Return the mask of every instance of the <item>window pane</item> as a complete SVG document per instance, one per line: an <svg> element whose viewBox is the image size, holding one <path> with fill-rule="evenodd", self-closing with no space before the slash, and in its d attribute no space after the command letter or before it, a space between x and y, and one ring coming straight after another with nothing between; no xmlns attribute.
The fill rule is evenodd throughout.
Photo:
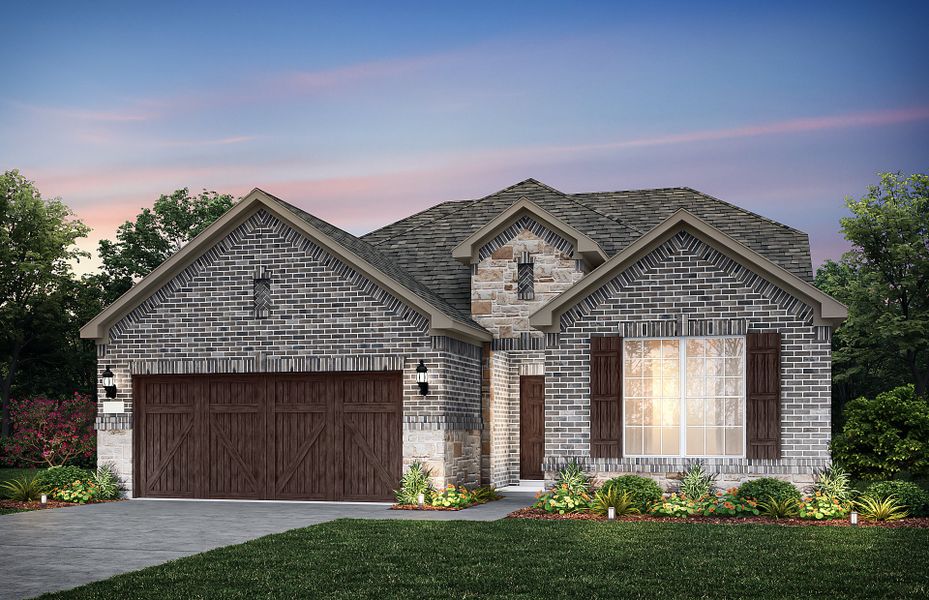
<svg viewBox="0 0 929 600"><path fill-rule="evenodd" d="M648 358L660 358L661 354L661 340L647 340L643 342L644 346L645 356Z"/></svg>
<svg viewBox="0 0 929 600"><path fill-rule="evenodd" d="M644 447L644 453L648 455L657 455L661 454L661 428L655 427L648 427L644 429L645 444Z"/></svg>
<svg viewBox="0 0 929 600"><path fill-rule="evenodd" d="M680 454L680 429L677 427L667 427L662 429L662 436L663 442L662 453L666 455L675 455Z"/></svg>
<svg viewBox="0 0 929 600"><path fill-rule="evenodd" d="M744 341L742 337L736 338L726 338L724 341L724 351L726 356L733 357L741 357L743 354Z"/></svg>
<svg viewBox="0 0 929 600"><path fill-rule="evenodd" d="M741 395L741 385L742 381L741 378L727 377L725 380L725 396L733 397Z"/></svg>
<svg viewBox="0 0 929 600"><path fill-rule="evenodd" d="M721 426L725 425L726 419L725 400L722 398L714 397L706 399L706 421L707 425L714 425Z"/></svg>
<svg viewBox="0 0 929 600"><path fill-rule="evenodd" d="M743 422L742 407L742 399L737 397L738 398L728 398L725 400L726 406L726 424L730 426L742 426Z"/></svg>
<svg viewBox="0 0 929 600"><path fill-rule="evenodd" d="M624 416L626 424L631 425L641 425L643 422L642 399L627 399L625 401L625 409Z"/></svg>
<svg viewBox="0 0 929 600"><path fill-rule="evenodd" d="M690 357L701 357L705 355L705 340L698 338L689 338L686 343L686 354Z"/></svg>
<svg viewBox="0 0 929 600"><path fill-rule="evenodd" d="M690 368L691 361L688 359L688 369L686 385L687 387L687 398L702 398L705 394L705 381L700 370L695 370L692 377Z"/></svg>
<svg viewBox="0 0 929 600"><path fill-rule="evenodd" d="M661 425L680 425L680 402L678 397L664 398L661 417Z"/></svg>
<svg viewBox="0 0 929 600"><path fill-rule="evenodd" d="M709 377L724 376L724 364L722 359L714 358L707 358L705 362L705 372Z"/></svg>
<svg viewBox="0 0 929 600"><path fill-rule="evenodd" d="M704 375L704 360L699 358L696 359L688 357L686 362L687 366L687 370L686 374L688 381L688 385L690 380L698 381L703 379Z"/></svg>
<svg viewBox="0 0 929 600"><path fill-rule="evenodd" d="M721 397L726 395L725 380L721 377L715 377L711 378L708 378L707 385L707 392L709 396L716 397Z"/></svg>
<svg viewBox="0 0 929 600"><path fill-rule="evenodd" d="M625 377L637 377L643 375L643 370L642 359L638 357L630 357L626 360L625 369Z"/></svg>
<svg viewBox="0 0 929 600"><path fill-rule="evenodd" d="M723 356L724 349L723 340L719 338L708 338L706 341L706 355L709 357L719 357Z"/></svg>
<svg viewBox="0 0 929 600"><path fill-rule="evenodd" d="M703 428L695 427L688 427L686 431L687 440L686 441L687 446L686 450L688 455L705 455L706 453L704 438L704 432Z"/></svg>
<svg viewBox="0 0 929 600"><path fill-rule="evenodd" d="M720 455L724 454L724 429L720 427L706 427L706 455Z"/></svg>
<svg viewBox="0 0 929 600"><path fill-rule="evenodd" d="M643 380L639 378L626 378L624 396L627 397L643 397Z"/></svg>
<svg viewBox="0 0 929 600"><path fill-rule="evenodd" d="M676 340L662 340L662 356L665 358L671 358L678 359L679 355L679 342Z"/></svg>
<svg viewBox="0 0 929 600"><path fill-rule="evenodd" d="M679 402L680 391L679 390L679 380L676 374L674 377L664 377L662 381L662 395L667 398L672 397Z"/></svg>
<svg viewBox="0 0 929 600"><path fill-rule="evenodd" d="M729 376L742 377L742 358L728 358L724 360L725 368L725 375Z"/></svg>
<svg viewBox="0 0 929 600"><path fill-rule="evenodd" d="M725 428L725 453L728 455L741 455L742 453L743 432L742 428Z"/></svg>
<svg viewBox="0 0 929 600"><path fill-rule="evenodd" d="M642 429L637 427L626 427L624 436L625 454L637 455L642 453L643 446Z"/></svg>
<svg viewBox="0 0 929 600"><path fill-rule="evenodd" d="M688 398L687 403L687 424L692 425L702 425L705 423L704 418L705 400L701 398Z"/></svg>

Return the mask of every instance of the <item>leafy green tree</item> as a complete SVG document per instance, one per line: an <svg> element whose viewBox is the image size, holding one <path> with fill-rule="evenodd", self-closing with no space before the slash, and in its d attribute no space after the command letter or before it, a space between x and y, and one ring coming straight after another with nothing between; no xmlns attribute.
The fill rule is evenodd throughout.
<svg viewBox="0 0 929 600"><path fill-rule="evenodd" d="M10 433L9 398L25 354L46 331L39 323L55 320L54 298L59 297L72 280L71 262L88 254L76 248L75 241L90 231L84 224L73 218L71 210L58 199L44 200L35 185L15 170L0 174L0 368L2 372L0 391L2 398L2 424L0 436L7 437Z"/></svg>
<svg viewBox="0 0 929 600"><path fill-rule="evenodd" d="M103 263L100 285L104 291L106 304L110 303L131 287L133 282L149 273L228 210L234 203L232 196L211 191L204 191L193 197L187 187L166 195L160 196L151 209L145 207L134 221L127 221L118 228L115 241L100 240L99 253Z"/></svg>
<svg viewBox="0 0 929 600"><path fill-rule="evenodd" d="M925 397L929 392L929 175L915 174L907 177L894 173L884 173L879 184L870 186L866 195L860 199L846 199L851 216L841 219L842 231L854 248L838 262L826 262L817 274L817 285L849 306L849 318L836 333L834 373L838 382L856 382L864 387L859 393L870 395L880 389L886 390L901 383L913 383L917 394Z"/></svg>

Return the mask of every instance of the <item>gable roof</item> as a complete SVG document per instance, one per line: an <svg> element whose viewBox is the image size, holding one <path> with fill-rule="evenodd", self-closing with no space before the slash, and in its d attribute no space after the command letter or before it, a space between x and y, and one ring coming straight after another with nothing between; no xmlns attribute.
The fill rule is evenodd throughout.
<svg viewBox="0 0 929 600"><path fill-rule="evenodd" d="M525 215L530 216L571 242L577 254L595 266L603 263L608 258L603 250L589 237L550 213L528 199L523 197L474 232L452 250L452 256L464 264L468 265L479 262L478 255L483 244L505 229L510 224Z"/></svg>
<svg viewBox="0 0 929 600"><path fill-rule="evenodd" d="M813 280L808 237L802 232L689 188L676 188L573 194L566 194L531 178L479 199L445 202L361 237L438 293L459 310L470 311L470 269L452 256L453 250L464 240L523 198L590 238L609 256L614 256L678 210L683 208L779 266L808 282Z"/></svg>
<svg viewBox="0 0 929 600"><path fill-rule="evenodd" d="M406 304L429 316L431 328L436 334L449 335L470 341L488 341L492 336L465 313L454 307L427 285L423 284L370 244L263 191L256 188L217 220L80 329L81 338L107 339L109 327L139 305L209 249L259 210L267 210L344 262L386 289Z"/></svg>
<svg viewBox="0 0 929 600"><path fill-rule="evenodd" d="M556 332L560 330L560 318L563 313L618 275L645 255L680 231L686 231L747 268L764 276L767 280L809 304L813 308L815 325L839 325L847 316L847 308L803 279L780 266L685 209L679 209L669 217L650 230L557 297L530 316L530 326L545 332Z"/></svg>

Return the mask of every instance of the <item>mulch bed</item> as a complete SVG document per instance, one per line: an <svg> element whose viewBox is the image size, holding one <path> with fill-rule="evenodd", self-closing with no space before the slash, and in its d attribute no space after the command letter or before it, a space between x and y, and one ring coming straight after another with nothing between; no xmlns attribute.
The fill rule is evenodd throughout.
<svg viewBox="0 0 929 600"><path fill-rule="evenodd" d="M434 506L426 504L422 507L415 505L407 505L395 504L390 507L393 510L414 510L418 511L422 510L427 511L458 511L463 509L460 507L450 507Z"/></svg>
<svg viewBox="0 0 929 600"><path fill-rule="evenodd" d="M616 517L616 521L637 522L705 523L711 524L732 525L751 524L789 526L828 526L851 527L849 519L818 521L792 518L776 519L758 516L746 517L697 517L681 518L646 515L626 515ZM568 514L548 513L541 509L528 507L510 513L506 518L513 519L559 520L581 520L606 521L607 517L590 513L576 513ZM866 527L901 528L929 528L929 517L913 517L894 521L870 521L859 518L859 526Z"/></svg>
<svg viewBox="0 0 929 600"><path fill-rule="evenodd" d="M59 501L49 499L44 507L39 501L33 501L27 502L7 500L0 500L0 508L26 510L38 510L79 506L79 504ZM102 501L90 502L85 504L90 504L110 502L117 502L122 500L104 500Z"/></svg>

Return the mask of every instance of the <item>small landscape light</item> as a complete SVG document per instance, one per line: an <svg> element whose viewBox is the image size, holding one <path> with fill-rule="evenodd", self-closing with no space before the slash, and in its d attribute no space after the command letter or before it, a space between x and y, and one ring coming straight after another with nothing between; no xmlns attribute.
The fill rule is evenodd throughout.
<svg viewBox="0 0 929 600"><path fill-rule="evenodd" d="M115 377L108 365L101 374L102 382L107 398L116 398L117 389L115 383Z"/></svg>
<svg viewBox="0 0 929 600"><path fill-rule="evenodd" d="M426 396L429 390L427 374L428 370L423 361L422 358L416 368L416 380L419 386L421 395Z"/></svg>
<svg viewBox="0 0 929 600"><path fill-rule="evenodd" d="M852 510L850 514L850 523L853 527L858 525L858 515L857 511Z"/></svg>
<svg viewBox="0 0 929 600"><path fill-rule="evenodd" d="M46 494L42 494L40 498L40 503L43 507L47 505L47 496Z"/></svg>
<svg viewBox="0 0 929 600"><path fill-rule="evenodd" d="M424 508L425 498L424 493L419 493L417 499L418 505L420 509Z"/></svg>
<svg viewBox="0 0 929 600"><path fill-rule="evenodd" d="M611 506L608 507L607 517L609 521L615 520L616 516L616 511L615 507Z"/></svg>

